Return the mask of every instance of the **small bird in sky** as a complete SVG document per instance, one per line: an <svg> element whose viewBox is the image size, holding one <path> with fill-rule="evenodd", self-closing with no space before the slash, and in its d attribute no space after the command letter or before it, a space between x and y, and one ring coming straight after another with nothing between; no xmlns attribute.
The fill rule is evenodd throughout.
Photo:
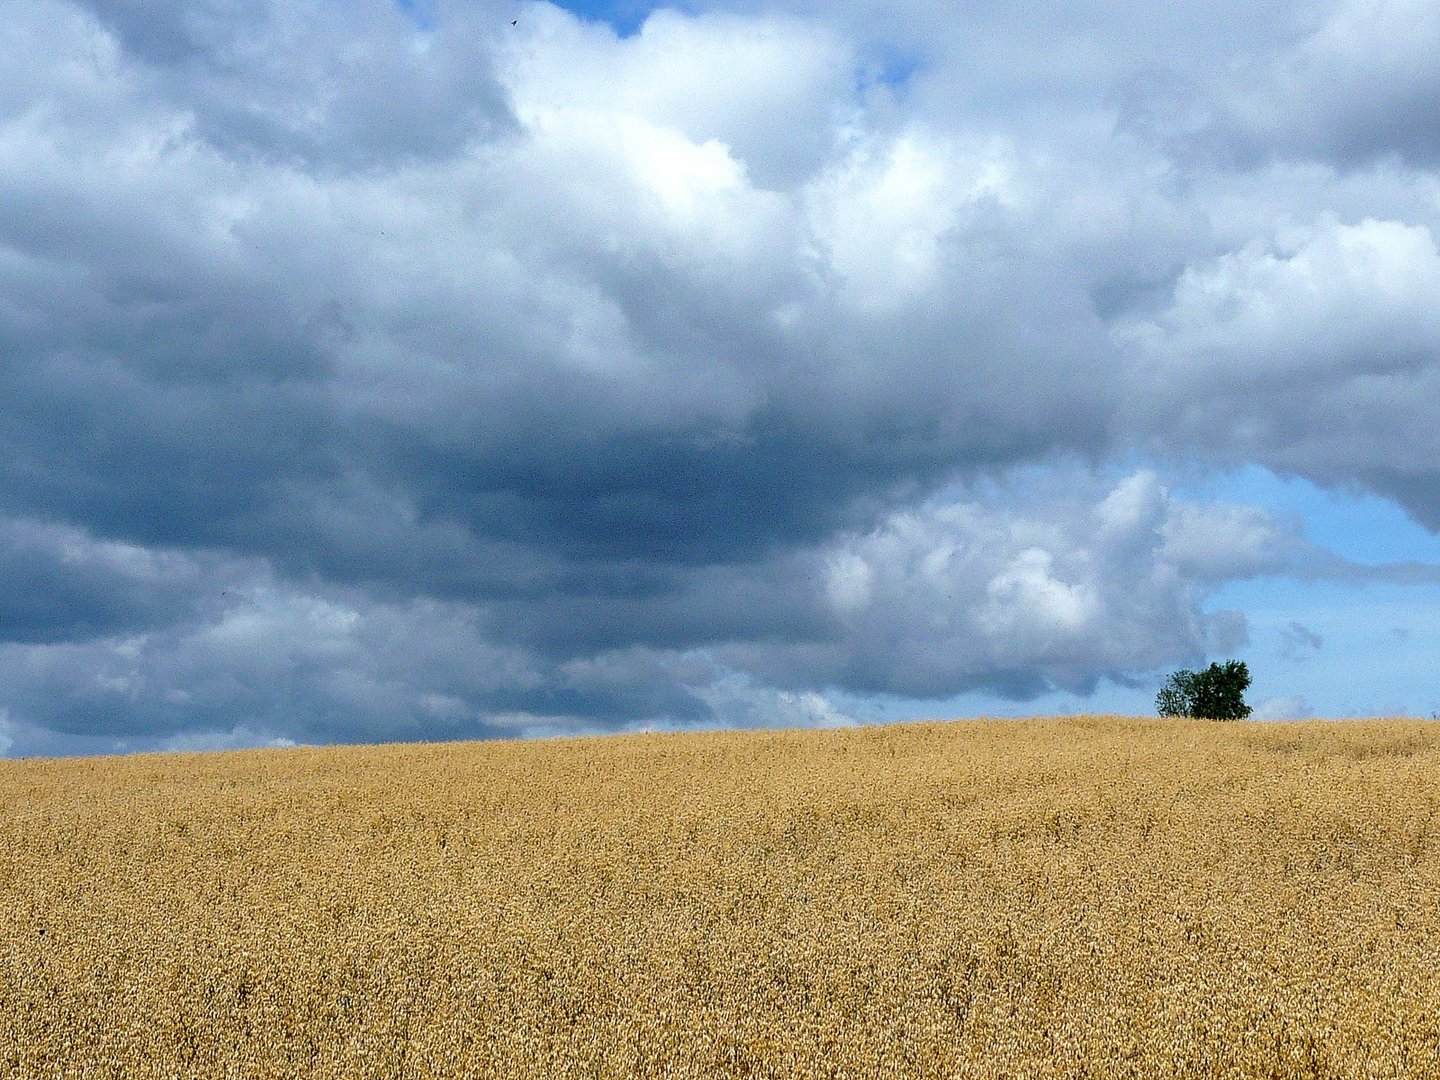
<svg viewBox="0 0 1440 1080"><path fill-rule="evenodd" d="M512 27L517 25L518 19L516 19L511 22Z"/></svg>

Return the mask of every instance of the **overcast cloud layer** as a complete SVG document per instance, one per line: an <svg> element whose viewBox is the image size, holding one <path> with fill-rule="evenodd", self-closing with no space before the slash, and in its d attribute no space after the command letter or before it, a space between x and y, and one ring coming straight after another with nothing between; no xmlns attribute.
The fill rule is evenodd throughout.
<svg viewBox="0 0 1440 1080"><path fill-rule="evenodd" d="M654 10L634 35L545 3L398 5L391 0L7 0L0 19L0 581L0 752L17 754L265 743L481 737L702 726L851 723L844 700L941 700L972 690L1012 699L1156 682L1162 670L1244 651L1248 620L1211 599L1234 581L1273 578L1435 582L1430 565L1359 567L1305 539L1303 523L1256 506L1179 499L1167 476L1250 465L1392 500L1432 532L1440 527L1440 4L1407 0L1243 4L793 4ZM1286 655L1312 656L1324 639L1295 622Z"/></svg>

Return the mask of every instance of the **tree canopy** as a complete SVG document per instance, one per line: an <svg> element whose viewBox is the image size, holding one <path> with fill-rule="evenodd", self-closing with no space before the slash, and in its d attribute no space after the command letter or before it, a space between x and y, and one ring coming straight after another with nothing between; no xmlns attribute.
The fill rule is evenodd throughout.
<svg viewBox="0 0 1440 1080"><path fill-rule="evenodd" d="M1246 663L1229 659L1224 664L1212 663L1203 671L1182 670L1172 674L1156 697L1156 704L1159 715L1222 720L1237 720L1247 718L1253 710L1243 700L1244 691L1249 687L1251 680Z"/></svg>

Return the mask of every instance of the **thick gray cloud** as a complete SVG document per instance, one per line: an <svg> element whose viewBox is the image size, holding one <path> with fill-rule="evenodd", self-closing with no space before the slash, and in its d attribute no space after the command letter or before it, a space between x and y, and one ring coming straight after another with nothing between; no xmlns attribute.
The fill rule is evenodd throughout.
<svg viewBox="0 0 1440 1080"><path fill-rule="evenodd" d="M184 618L205 582L203 561L126 544L97 542L79 530L20 519L0 521L0 579L6 583L0 594L0 621L8 641L28 643L53 642L121 634Z"/></svg>
<svg viewBox="0 0 1440 1080"><path fill-rule="evenodd" d="M866 533L841 536L824 550L823 598L837 624L829 641L743 643L717 650L724 660L783 684L840 686L857 691L939 699L976 688L1025 699L1058 688L1086 694L1103 678L1125 683L1177 657L1196 657L1246 644L1244 615L1230 610L1204 614L1201 601L1222 582L1288 572L1316 554L1289 526L1249 507L1175 502L1153 474L1139 471L1108 488L1072 474L1060 480L1031 477L978 499L940 498L893 514Z"/></svg>
<svg viewBox="0 0 1440 1080"><path fill-rule="evenodd" d="M1129 352L1137 402L1127 420L1150 429L1153 443L1232 461L1257 461L1327 483L1362 482L1400 502L1431 529L1440 528L1440 445L1434 434L1440 421L1440 319L1432 299L1440 292L1440 257L1429 225L1369 219L1350 224L1325 216L1188 267L1177 283L1169 306L1155 317L1117 325L1116 335Z"/></svg>
<svg viewBox="0 0 1440 1080"><path fill-rule="evenodd" d="M1342 0L1311 15L1315 26L1288 47L1247 55L1198 84L1156 95L1157 102L1169 99L1171 111L1188 112L1188 121L1166 131L1163 117L1149 117L1151 131L1188 152L1212 155L1218 162L1241 166L1286 157L1311 157L1346 169L1364 167L1377 161L1397 161L1426 169L1440 164L1440 134L1432 120L1440 106L1440 76L1433 61L1440 47L1440 11L1431 0ZM1145 95L1141 93L1137 120L1144 124Z"/></svg>
<svg viewBox="0 0 1440 1080"><path fill-rule="evenodd" d="M438 36L421 31L395 4L372 3L338 5L308 0L89 0L84 5L110 34L94 44L96 63L128 68L131 58L142 65L137 79L148 91L185 114L194 131L213 146L238 156L295 163L316 170L385 169L454 154L470 143L510 127L513 121L488 61L489 46L500 32L498 20L457 8L447 11L447 33Z"/></svg>
<svg viewBox="0 0 1440 1080"><path fill-rule="evenodd" d="M1299 527L1252 508L1176 501L1153 469L1250 464L1383 493L1440 528L1434 175L1422 125L1404 125L1429 69L1373 60L1399 7L1372 25L1346 5L890 8L658 10L630 37L543 3L512 9L440 2L418 19L395 4L14 0L0 19L0 317L0 730L11 752L511 734L766 722L849 723L839 696L1082 693L1244 642L1244 616L1206 608L1225 583L1263 575L1427 577L1425 566L1361 570L1305 543ZM1349 93L1310 92L1344 70Z"/></svg>

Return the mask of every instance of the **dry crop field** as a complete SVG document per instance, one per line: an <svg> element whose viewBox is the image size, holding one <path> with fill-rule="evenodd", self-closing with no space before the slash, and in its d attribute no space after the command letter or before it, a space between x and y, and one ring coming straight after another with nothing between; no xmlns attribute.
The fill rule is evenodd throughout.
<svg viewBox="0 0 1440 1080"><path fill-rule="evenodd" d="M1413 721L1245 723L1082 717L1053 720L937 722L836 730L645 735L557 740L0 762L0 1076L9 1077L1306 1077L1440 1077L1440 724Z"/></svg>

